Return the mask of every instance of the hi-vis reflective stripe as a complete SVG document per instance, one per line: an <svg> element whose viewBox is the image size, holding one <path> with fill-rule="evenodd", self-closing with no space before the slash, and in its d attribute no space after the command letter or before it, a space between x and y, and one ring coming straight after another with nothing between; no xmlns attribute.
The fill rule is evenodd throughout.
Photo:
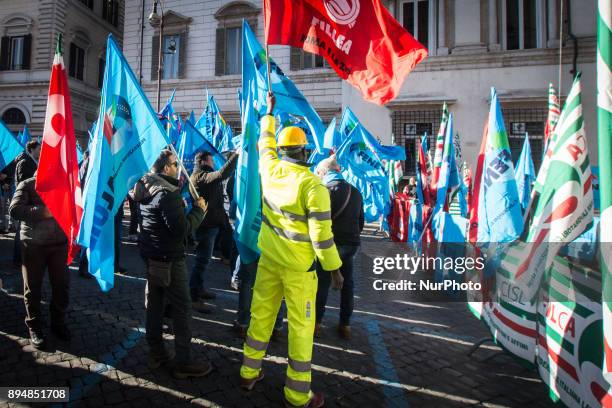
<svg viewBox="0 0 612 408"><path fill-rule="evenodd" d="M331 211L324 211L322 212L309 212L308 214L308 218L311 218L316 220L321 221L331 220Z"/></svg>
<svg viewBox="0 0 612 408"><path fill-rule="evenodd" d="M311 368L311 362L309 361L304 362L302 361L297 361L290 358L288 360L289 365L294 371L299 372L305 373L310 372Z"/></svg>
<svg viewBox="0 0 612 408"><path fill-rule="evenodd" d="M310 238L307 234L303 234L285 230L279 227L273 226L264 214L262 214L262 221L278 235L290 240L301 242L310 242Z"/></svg>
<svg viewBox="0 0 612 408"><path fill-rule="evenodd" d="M310 381L303 381L295 380L289 377L286 377L285 387L286 387L291 390L302 393L309 393L310 389Z"/></svg>
<svg viewBox="0 0 612 408"><path fill-rule="evenodd" d="M308 218L304 215L295 214L282 209L279 207L268 201L264 195L263 200L264 204L272 210L272 211L283 215L284 217L293 221L300 221L306 223Z"/></svg>
<svg viewBox="0 0 612 408"><path fill-rule="evenodd" d="M243 365L249 368L256 369L260 369L262 366L262 359L256 359L249 357L245 355L243 359Z"/></svg>
<svg viewBox="0 0 612 408"><path fill-rule="evenodd" d="M257 351L265 351L267 348L268 343L256 340L249 336L247 336L245 341L246 345Z"/></svg>
<svg viewBox="0 0 612 408"><path fill-rule="evenodd" d="M270 152L272 152L276 153L276 150L268 147L266 148L261 149L259 153L263 156L264 155Z"/></svg>
<svg viewBox="0 0 612 408"><path fill-rule="evenodd" d="M322 241L316 241L312 242L313 246L314 247L318 249L326 249L331 247L334 245L334 241L333 236L332 238Z"/></svg>

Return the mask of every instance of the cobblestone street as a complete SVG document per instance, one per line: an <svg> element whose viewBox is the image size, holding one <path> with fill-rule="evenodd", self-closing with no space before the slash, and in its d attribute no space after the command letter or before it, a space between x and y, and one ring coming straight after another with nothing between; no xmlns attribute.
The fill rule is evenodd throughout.
<svg viewBox="0 0 612 408"><path fill-rule="evenodd" d="M69 345L51 338L48 351L36 351L29 344L25 325L21 274L11 264L13 235L2 235L0 239L1 273L4 289L0 294L0 386L70 386L71 406L100 406L104 405L144 407L196 405L209 407L282 407L282 391L285 375L287 348L285 324L283 340L271 342L264 364L266 378L251 392L243 392L239 387L239 371L242 342L234 334L232 327L238 296L229 286L229 268L219 262L213 262L209 277L217 297L213 314L193 313L193 346L197 357L208 359L216 368L208 377L190 380L175 380L163 369L152 371L147 367L147 348L144 336L144 271L136 243L123 243L121 263L129 269L129 276L116 275L115 289L104 295L94 280L80 278L75 267L71 267L71 305L66 319L73 336ZM552 406L547 391L535 372L525 369L490 343L485 344L471 356L466 355L473 344L489 334L485 326L471 315L464 303L420 303L403 300L373 299L365 289L370 284L369 277L357 266L353 341L343 342L334 332L338 316L339 294L330 293L323 337L315 340L313 363L313 389L326 395L326 407L445 407L468 406L506 407L537 407ZM381 254L391 243L369 234L363 241L362 253ZM44 297L48 302L50 293L47 285ZM194 261L190 253L189 266Z"/></svg>

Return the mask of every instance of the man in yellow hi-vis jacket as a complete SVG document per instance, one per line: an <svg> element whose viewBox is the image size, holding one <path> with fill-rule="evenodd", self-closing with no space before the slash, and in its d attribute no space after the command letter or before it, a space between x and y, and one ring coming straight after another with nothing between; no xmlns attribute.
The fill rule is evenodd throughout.
<svg viewBox="0 0 612 408"><path fill-rule="evenodd" d="M333 238L331 226L330 199L328 191L319 178L310 172L306 159L305 146L307 142L305 133L297 127L287 127L279 134L278 147L281 158L277 155L275 135L275 120L272 115L275 99L273 95L268 94L267 115L261 119L261 132L258 145L259 153L259 166L262 189L262 225L258 242L261 252L254 289L251 310L251 319L244 347L244 357L241 369L241 386L249 390L263 377L262 362L281 302L284 295L288 313L289 362L284 389L285 405L313 408L323 406L324 396L312 392L310 388L311 376L311 363L316 306L317 276L315 272L315 256L323 270L332 273L332 284L335 289L341 289L343 279L338 269L341 263Z"/></svg>

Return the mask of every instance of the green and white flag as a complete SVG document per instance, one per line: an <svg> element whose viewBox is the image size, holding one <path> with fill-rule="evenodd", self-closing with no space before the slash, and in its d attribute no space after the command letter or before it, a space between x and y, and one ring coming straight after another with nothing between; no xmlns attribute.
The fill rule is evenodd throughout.
<svg viewBox="0 0 612 408"><path fill-rule="evenodd" d="M573 408L596 407L608 407L612 402L612 395L608 393L609 385L604 378L602 371L602 306L600 302L601 284L601 276L598 271L573 264L558 255L546 275L546 282L541 290L538 305L538 338L537 363L540 376L550 389L550 397L556 401L561 400L565 406Z"/></svg>
<svg viewBox="0 0 612 408"><path fill-rule="evenodd" d="M612 253L611 249L612 243L612 6L610 0L599 0L598 23L597 80L598 92L598 133L600 185L601 203L601 220L600 224L601 250L601 267L603 278L603 309L604 331L604 349L605 355L604 374L608 381L612 382Z"/></svg>
<svg viewBox="0 0 612 408"><path fill-rule="evenodd" d="M549 147L550 153L548 165L540 170L547 173L538 175L538 181L545 180L542 184L536 182L535 190L540 194L526 241L530 244L529 252L523 258L513 277L516 283L523 291L524 298L533 301L541 283L543 272L550 267L554 258L562 246L574 240L592 224L594 209L592 187L592 176L582 111L580 73L578 73L566 101Z"/></svg>

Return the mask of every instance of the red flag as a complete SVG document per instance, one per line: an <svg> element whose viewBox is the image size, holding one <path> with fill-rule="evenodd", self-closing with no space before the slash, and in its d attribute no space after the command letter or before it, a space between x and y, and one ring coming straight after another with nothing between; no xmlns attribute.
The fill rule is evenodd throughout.
<svg viewBox="0 0 612 408"><path fill-rule="evenodd" d="M390 14L379 0L264 0L264 16L266 44L276 44L289 45L323 56L340 76L362 92L364 99L382 105L394 99L399 92L405 78L415 66L428 55L426 48L411 36Z"/></svg>
<svg viewBox="0 0 612 408"><path fill-rule="evenodd" d="M486 149L488 133L488 120L484 124L483 136L477 162L476 170L474 176L474 184L469 204L470 221L469 230L469 242L476 243L478 234L478 216L479 198L480 189L484 168L485 149Z"/></svg>
<svg viewBox="0 0 612 408"><path fill-rule="evenodd" d="M78 175L78 164L69 89L62 55L60 49L60 38L58 43L52 67L45 122L42 141L42 147L36 179L36 190L68 238L69 244L69 250L67 264L71 263L79 247L75 243L79 228L82 213L81 190Z"/></svg>

